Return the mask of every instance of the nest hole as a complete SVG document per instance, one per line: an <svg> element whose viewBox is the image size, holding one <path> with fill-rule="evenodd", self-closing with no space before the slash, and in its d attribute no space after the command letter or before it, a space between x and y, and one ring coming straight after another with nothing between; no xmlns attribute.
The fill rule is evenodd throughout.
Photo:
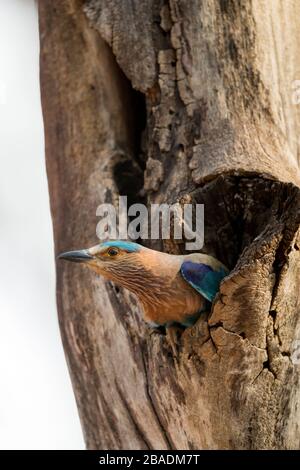
<svg viewBox="0 0 300 470"><path fill-rule="evenodd" d="M295 197L295 192L300 191L294 185L271 180L257 176L221 176L196 189L191 195L193 203L204 204L204 245L201 251L215 256L231 269L233 269L243 250L251 244L256 237L262 236L264 231L284 222L289 213Z"/></svg>

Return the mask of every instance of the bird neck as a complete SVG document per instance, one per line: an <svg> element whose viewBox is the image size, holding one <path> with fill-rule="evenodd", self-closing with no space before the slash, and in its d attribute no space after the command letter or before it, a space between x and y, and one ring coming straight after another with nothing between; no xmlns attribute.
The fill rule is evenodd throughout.
<svg viewBox="0 0 300 470"><path fill-rule="evenodd" d="M142 294L136 294L143 308L145 319L147 321L162 325L172 322L185 323L186 318L191 316L202 310L205 306L205 299L201 296L183 280L179 273L174 280L170 284L166 285L166 284L159 290L154 289Z"/></svg>

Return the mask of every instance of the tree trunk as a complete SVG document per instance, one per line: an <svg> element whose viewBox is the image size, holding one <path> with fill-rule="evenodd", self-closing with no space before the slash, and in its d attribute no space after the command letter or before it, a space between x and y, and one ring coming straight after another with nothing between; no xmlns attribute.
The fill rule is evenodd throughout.
<svg viewBox="0 0 300 470"><path fill-rule="evenodd" d="M297 82L300 77L299 40L300 2L237 0L88 0L41 0L39 4L41 50L41 89L46 141L46 155L56 252L89 246L95 243L96 209L101 202L116 202L119 194L128 195L129 202L163 203L190 202L205 203L205 245L203 251L214 255L230 267L231 273L223 283L209 315L202 316L194 327L186 329L181 337L179 361L175 362L165 335L151 334L141 318L138 304L132 295L77 265L62 263L57 264L57 299L61 332L87 447L93 449L276 449L299 448L300 430L299 360L296 348L299 343L299 288L300 206L299 135L300 127ZM184 242L170 241L149 246L173 253L184 253Z"/></svg>

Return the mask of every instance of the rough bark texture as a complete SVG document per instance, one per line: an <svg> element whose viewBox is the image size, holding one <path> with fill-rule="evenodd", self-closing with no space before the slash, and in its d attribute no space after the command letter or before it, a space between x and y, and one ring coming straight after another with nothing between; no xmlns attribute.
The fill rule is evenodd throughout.
<svg viewBox="0 0 300 470"><path fill-rule="evenodd" d="M205 251L217 256L233 270L223 284L210 314L182 334L179 362L174 361L164 334L149 334L133 296L76 265L59 264L57 271L57 295L60 326L87 447L91 449L248 449L299 448L299 361L293 361L295 340L299 339L299 259L300 233L299 108L292 101L292 81L299 79L300 3L292 1L174 0L43 0L39 2L41 51L41 85L46 141L46 153L56 251L90 246L95 242L96 208L101 202L114 202L119 194L127 194L131 202L197 202L205 204ZM184 244L170 242L151 246L173 253L183 252Z"/></svg>

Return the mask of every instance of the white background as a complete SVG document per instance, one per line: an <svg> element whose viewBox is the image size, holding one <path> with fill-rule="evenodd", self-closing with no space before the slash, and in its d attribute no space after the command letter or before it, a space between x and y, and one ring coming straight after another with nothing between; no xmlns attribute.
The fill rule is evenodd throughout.
<svg viewBox="0 0 300 470"><path fill-rule="evenodd" d="M0 338L0 449L77 449L84 448L81 430L59 334L55 302L55 282L53 244L44 156L43 128L40 103L38 58L39 46L37 9L33 0L0 0L0 260L0 317L1 321Z"/></svg>

